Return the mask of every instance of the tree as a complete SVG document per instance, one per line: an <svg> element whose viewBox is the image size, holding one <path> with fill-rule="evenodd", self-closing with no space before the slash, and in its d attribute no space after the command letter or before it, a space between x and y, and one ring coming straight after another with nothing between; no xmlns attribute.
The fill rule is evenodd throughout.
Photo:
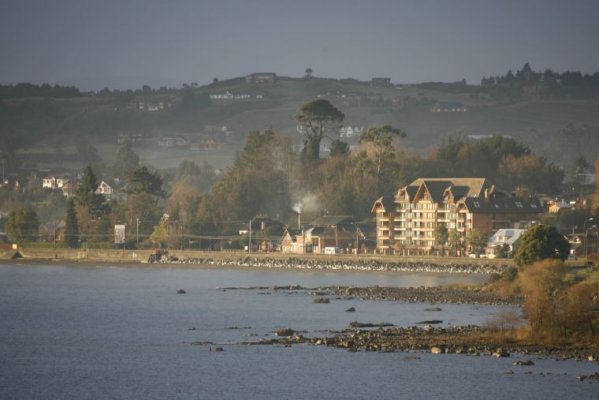
<svg viewBox="0 0 599 400"><path fill-rule="evenodd" d="M343 156L349 153L349 144L338 139L336 139L331 142L330 152L330 156L333 157L339 156Z"/></svg>
<svg viewBox="0 0 599 400"><path fill-rule="evenodd" d="M164 197L165 194L162 188L163 181L157 172L151 173L144 164L128 174L126 178L127 180L127 192L132 194L147 193L159 197Z"/></svg>
<svg viewBox="0 0 599 400"><path fill-rule="evenodd" d="M400 129L387 125L383 125L370 128L361 134L360 140L360 144L365 147L369 157L373 162L374 169L373 173L376 181L376 196L381 195L381 182L389 182L389 178L388 173L390 169L385 167L389 165L393 159L396 151L393 147L393 142L394 138L406 138L406 133ZM394 171L398 168L392 168Z"/></svg>
<svg viewBox="0 0 599 400"><path fill-rule="evenodd" d="M441 224L438 224L435 229L433 233L434 238L436 244L441 246L443 251L443 249L449 238L449 232L446 226Z"/></svg>
<svg viewBox="0 0 599 400"><path fill-rule="evenodd" d="M74 196L76 202L80 205L87 208L92 219L97 218L105 213L109 212L109 206L105 201L105 197L95 192L98 186L98 182L92 168L88 165L83 171Z"/></svg>
<svg viewBox="0 0 599 400"><path fill-rule="evenodd" d="M65 242L68 248L74 248L78 247L79 237L79 233L77 217L75 209L75 203L71 197L67 202L66 206L65 227Z"/></svg>
<svg viewBox="0 0 599 400"><path fill-rule="evenodd" d="M306 67L305 74L305 78L311 78L313 70L311 69L313 68L308 67L307 69Z"/></svg>
<svg viewBox="0 0 599 400"><path fill-rule="evenodd" d="M473 229L467 233L466 241L470 247L472 252L479 254L483 252L486 245L488 237L484 234L476 229Z"/></svg>
<svg viewBox="0 0 599 400"><path fill-rule="evenodd" d="M132 146L128 138L126 136L121 142L117 150L115 161L112 166L113 170L113 175L119 177L125 177L129 173L134 170L139 166L139 156L133 151Z"/></svg>
<svg viewBox="0 0 599 400"><path fill-rule="evenodd" d="M521 243L516 252L514 259L518 266L522 267L544 259L559 259L563 261L568 257L570 249L570 243L553 226L541 224L531 228L522 236Z"/></svg>
<svg viewBox="0 0 599 400"><path fill-rule="evenodd" d="M344 114L331 104L328 100L322 99L318 99L309 102L302 105L296 119L299 125L303 130L305 137L305 157L309 160L318 160L320 156L320 144L327 131L341 123L345 117Z"/></svg>
<svg viewBox="0 0 599 400"><path fill-rule="evenodd" d="M451 229L448 233L448 242L450 249L451 254L453 255L457 254L457 251L461 244L460 239L459 232L455 229Z"/></svg>
<svg viewBox="0 0 599 400"><path fill-rule="evenodd" d="M8 221L6 222L5 229L9 236L14 242L21 243L24 241L32 241L37 239L39 224L36 212L32 209L21 209L17 212L13 211L8 214Z"/></svg>

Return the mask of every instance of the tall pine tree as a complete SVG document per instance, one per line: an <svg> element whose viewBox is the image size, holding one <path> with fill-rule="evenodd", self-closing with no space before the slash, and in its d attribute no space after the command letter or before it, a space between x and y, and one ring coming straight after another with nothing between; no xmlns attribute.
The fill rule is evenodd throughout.
<svg viewBox="0 0 599 400"><path fill-rule="evenodd" d="M75 209L75 202L71 197L67 202L66 206L65 229L65 244L70 248L74 248L78 247L79 238L79 234L77 217Z"/></svg>

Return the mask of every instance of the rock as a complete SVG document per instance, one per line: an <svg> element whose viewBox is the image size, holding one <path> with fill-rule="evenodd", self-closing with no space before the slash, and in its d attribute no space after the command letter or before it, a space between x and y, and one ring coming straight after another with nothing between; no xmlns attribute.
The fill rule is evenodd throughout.
<svg viewBox="0 0 599 400"><path fill-rule="evenodd" d="M178 289L177 292L177 294L186 294L186 291L182 289Z"/></svg>
<svg viewBox="0 0 599 400"><path fill-rule="evenodd" d="M276 336L280 336L287 337L293 336L295 331L293 329L289 328L281 328L276 331Z"/></svg>
<svg viewBox="0 0 599 400"><path fill-rule="evenodd" d="M347 309L346 308L345 312L354 312L357 310L353 307L351 307Z"/></svg>
<svg viewBox="0 0 599 400"><path fill-rule="evenodd" d="M505 374L514 374L514 371L510 369L506 371Z"/></svg>
<svg viewBox="0 0 599 400"><path fill-rule="evenodd" d="M519 360L513 363L513 365L518 366L534 366L535 364L532 360L528 359L526 360Z"/></svg>
<svg viewBox="0 0 599 400"><path fill-rule="evenodd" d="M224 351L223 347L218 346L212 347L211 345L210 350L210 351L215 352L222 352Z"/></svg>
<svg viewBox="0 0 599 400"><path fill-rule="evenodd" d="M425 308L424 311L434 312L438 312L443 310L439 307L432 307L430 308Z"/></svg>
<svg viewBox="0 0 599 400"><path fill-rule="evenodd" d="M352 328L364 328L385 327L390 327L394 325L391 323L384 322L376 324L370 323L364 323L356 321L352 321L354 322L350 322L349 327Z"/></svg>
<svg viewBox="0 0 599 400"><path fill-rule="evenodd" d="M445 353L445 346L443 345L439 345L441 346L435 346L431 347L431 353L434 354L441 354Z"/></svg>
<svg viewBox="0 0 599 400"><path fill-rule="evenodd" d="M499 348L493 352L492 355L495 357L501 358L508 357L510 356L508 352L506 350Z"/></svg>
<svg viewBox="0 0 599 400"><path fill-rule="evenodd" d="M441 324L444 322L441 320L424 320L426 321L422 321L415 323L418 324L423 324L427 325L436 324Z"/></svg>
<svg viewBox="0 0 599 400"><path fill-rule="evenodd" d="M328 298L315 298L313 301L313 303L318 304L326 304L330 303L330 299Z"/></svg>

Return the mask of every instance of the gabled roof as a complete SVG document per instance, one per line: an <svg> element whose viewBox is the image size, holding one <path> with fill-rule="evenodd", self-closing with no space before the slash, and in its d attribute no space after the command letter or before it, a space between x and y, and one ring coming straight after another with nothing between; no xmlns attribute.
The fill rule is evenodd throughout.
<svg viewBox="0 0 599 400"><path fill-rule="evenodd" d="M526 231L525 229L499 229L496 233L491 236L488 241L486 245L490 247L503 244L512 245L518 241Z"/></svg>
<svg viewBox="0 0 599 400"><path fill-rule="evenodd" d="M317 227L329 227L336 226L344 224L353 224L353 219L348 216L334 216L324 215L326 216L321 216L315 219L310 225Z"/></svg>
<svg viewBox="0 0 599 400"><path fill-rule="evenodd" d="M383 211L386 212L393 212L395 209L394 197L392 196L383 196L378 199L375 202L372 208L371 212L375 212L378 207L382 207Z"/></svg>
<svg viewBox="0 0 599 400"><path fill-rule="evenodd" d="M443 195L446 189L452 185L450 181L425 180L423 183L431 197L434 202L438 203L443 201Z"/></svg>
<svg viewBox="0 0 599 400"><path fill-rule="evenodd" d="M492 190L493 186L484 178L418 178L407 186L399 190L398 194L405 190L411 201L418 192L424 186L431 196L434 202L442 202L444 193L450 189L455 201L468 197L479 197L483 196L486 190Z"/></svg>

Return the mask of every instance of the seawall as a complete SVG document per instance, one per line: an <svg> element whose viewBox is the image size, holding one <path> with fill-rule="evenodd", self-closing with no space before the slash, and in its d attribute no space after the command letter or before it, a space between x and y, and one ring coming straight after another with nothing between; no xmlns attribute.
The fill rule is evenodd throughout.
<svg viewBox="0 0 599 400"><path fill-rule="evenodd" d="M444 272L455 273L499 273L513 265L513 261L505 259L497 260L454 257L410 257L383 255L304 255L273 253L254 253L217 251L213 252L190 250L171 250L168 257L163 257L157 263L190 267L201 265L282 269L343 270L368 271ZM83 249L20 248L24 261L61 261L124 263L147 263L153 250Z"/></svg>

